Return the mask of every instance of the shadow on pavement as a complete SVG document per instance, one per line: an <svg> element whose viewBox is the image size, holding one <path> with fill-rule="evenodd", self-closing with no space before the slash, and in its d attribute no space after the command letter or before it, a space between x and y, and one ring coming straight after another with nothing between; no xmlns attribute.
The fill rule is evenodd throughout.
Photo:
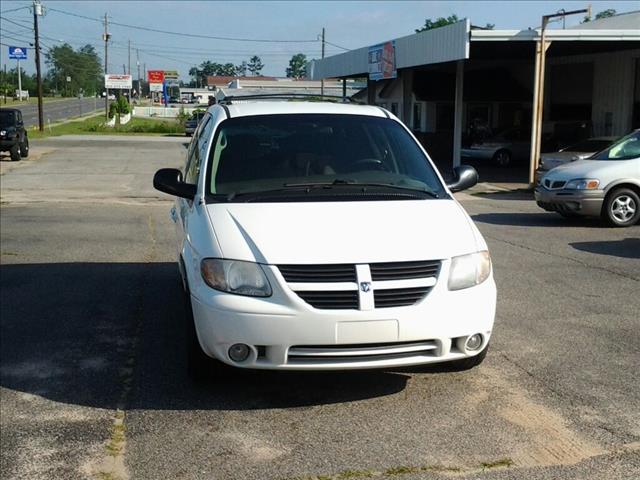
<svg viewBox="0 0 640 480"><path fill-rule="evenodd" d="M62 403L111 409L124 407L128 409L179 409L234 410L299 407L354 401L397 393L405 388L409 375L401 373L378 371L341 373L321 372L312 373L240 371L229 380L208 382L203 385L192 384L186 374L182 295L179 290L175 263L54 263L50 264L7 264L0 266L0 385L5 388L36 395ZM123 397L125 386L131 384L132 388L129 397Z"/></svg>
<svg viewBox="0 0 640 480"><path fill-rule="evenodd" d="M523 213L492 213L472 215L472 219L478 222L496 225L515 226L563 227L565 228L578 227L601 228L606 226L597 218L578 217L572 218L566 218L554 213Z"/></svg>
<svg viewBox="0 0 640 480"><path fill-rule="evenodd" d="M610 241L578 242L570 243L569 245L578 250L597 254L613 256L624 258L636 259L640 259L640 238L627 238L622 240Z"/></svg>

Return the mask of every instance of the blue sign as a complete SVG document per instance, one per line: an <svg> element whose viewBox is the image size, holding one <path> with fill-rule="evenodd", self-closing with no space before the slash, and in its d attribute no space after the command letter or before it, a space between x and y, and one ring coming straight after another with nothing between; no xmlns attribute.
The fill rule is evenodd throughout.
<svg viewBox="0 0 640 480"><path fill-rule="evenodd" d="M28 59L27 58L27 48L25 47L19 47L9 46L9 59L24 60Z"/></svg>

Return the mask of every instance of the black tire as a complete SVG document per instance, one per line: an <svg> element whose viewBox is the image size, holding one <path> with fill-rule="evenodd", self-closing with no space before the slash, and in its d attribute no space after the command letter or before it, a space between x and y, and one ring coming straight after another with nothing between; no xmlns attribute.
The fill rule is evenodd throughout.
<svg viewBox="0 0 640 480"><path fill-rule="evenodd" d="M489 349L489 345L487 345L482 352L474 356L450 362L446 365L453 371L464 371L469 370L481 364L484 360L487 354Z"/></svg>
<svg viewBox="0 0 640 480"><path fill-rule="evenodd" d="M20 149L18 144L15 144L10 150L10 157L12 161L19 161L21 158L20 153Z"/></svg>
<svg viewBox="0 0 640 480"><path fill-rule="evenodd" d="M501 167L506 167L511 164L512 156L511 152L505 149L501 149L496 152L493 157L493 163Z"/></svg>
<svg viewBox="0 0 640 480"><path fill-rule="evenodd" d="M609 193L605 199L601 215L605 222L614 227L626 227L636 224L640 219L640 196L633 190L626 188L618 188Z"/></svg>
<svg viewBox="0 0 640 480"><path fill-rule="evenodd" d="M21 144L19 149L21 158L27 158L29 154L29 143L28 139L25 134L24 142Z"/></svg>
<svg viewBox="0 0 640 480"><path fill-rule="evenodd" d="M221 362L208 356L202 349L198 339L194 320L190 293L186 281L183 281L183 292L185 312L186 341L187 345L187 368L189 376L192 381L199 383L203 382L211 378L223 378L229 374L232 368Z"/></svg>

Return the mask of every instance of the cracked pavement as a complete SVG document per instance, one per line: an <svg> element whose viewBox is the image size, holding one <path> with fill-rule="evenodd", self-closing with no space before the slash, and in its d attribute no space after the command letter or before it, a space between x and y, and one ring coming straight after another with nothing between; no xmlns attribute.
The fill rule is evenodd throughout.
<svg viewBox="0 0 640 480"><path fill-rule="evenodd" d="M0 477L9 479L90 478L262 479L345 478L433 479L442 478L491 479L637 479L640 475L640 382L636 371L640 360L640 226L610 230L594 220L567 220L539 209L523 194L458 195L489 243L499 291L497 317L489 356L478 369L455 373L439 367L352 373L241 373L226 382L195 386L186 378L181 316L168 197L152 190L151 179L156 168L181 165L185 138L61 138L37 143L48 152L37 160L22 162L2 176L1 234L0 389Z"/></svg>

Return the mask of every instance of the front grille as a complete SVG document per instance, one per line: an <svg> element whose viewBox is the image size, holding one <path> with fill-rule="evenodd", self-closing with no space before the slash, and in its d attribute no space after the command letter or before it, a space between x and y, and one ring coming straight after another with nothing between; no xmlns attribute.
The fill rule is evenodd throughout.
<svg viewBox="0 0 640 480"><path fill-rule="evenodd" d="M413 288L383 289L376 289L374 292L374 298L375 308L387 308L413 305L425 297L431 289L431 287L415 287Z"/></svg>
<svg viewBox="0 0 640 480"><path fill-rule="evenodd" d="M370 264L371 276L373 281L399 280L420 278L437 277L441 261L415 261L413 262L374 263Z"/></svg>
<svg viewBox="0 0 640 480"><path fill-rule="evenodd" d="M278 269L288 283L320 283L343 282L356 282L356 275L355 266L351 264L325 264L321 265L279 265Z"/></svg>
<svg viewBox="0 0 640 480"><path fill-rule="evenodd" d="M545 179L544 182L545 187L549 189L560 189L564 187L566 183L566 181L562 181L556 180L557 181L552 181L548 179Z"/></svg>
<svg viewBox="0 0 640 480"><path fill-rule="evenodd" d="M330 345L297 345L289 348L287 362L295 364L306 364L321 363L325 364L351 362L365 362L405 358L420 356L436 356L438 351L438 345L436 341L430 340L422 341L400 342L370 344Z"/></svg>
<svg viewBox="0 0 640 480"><path fill-rule="evenodd" d="M315 308L322 309L359 309L358 291L354 290L348 290L346 291L300 291L296 292L299 297Z"/></svg>

